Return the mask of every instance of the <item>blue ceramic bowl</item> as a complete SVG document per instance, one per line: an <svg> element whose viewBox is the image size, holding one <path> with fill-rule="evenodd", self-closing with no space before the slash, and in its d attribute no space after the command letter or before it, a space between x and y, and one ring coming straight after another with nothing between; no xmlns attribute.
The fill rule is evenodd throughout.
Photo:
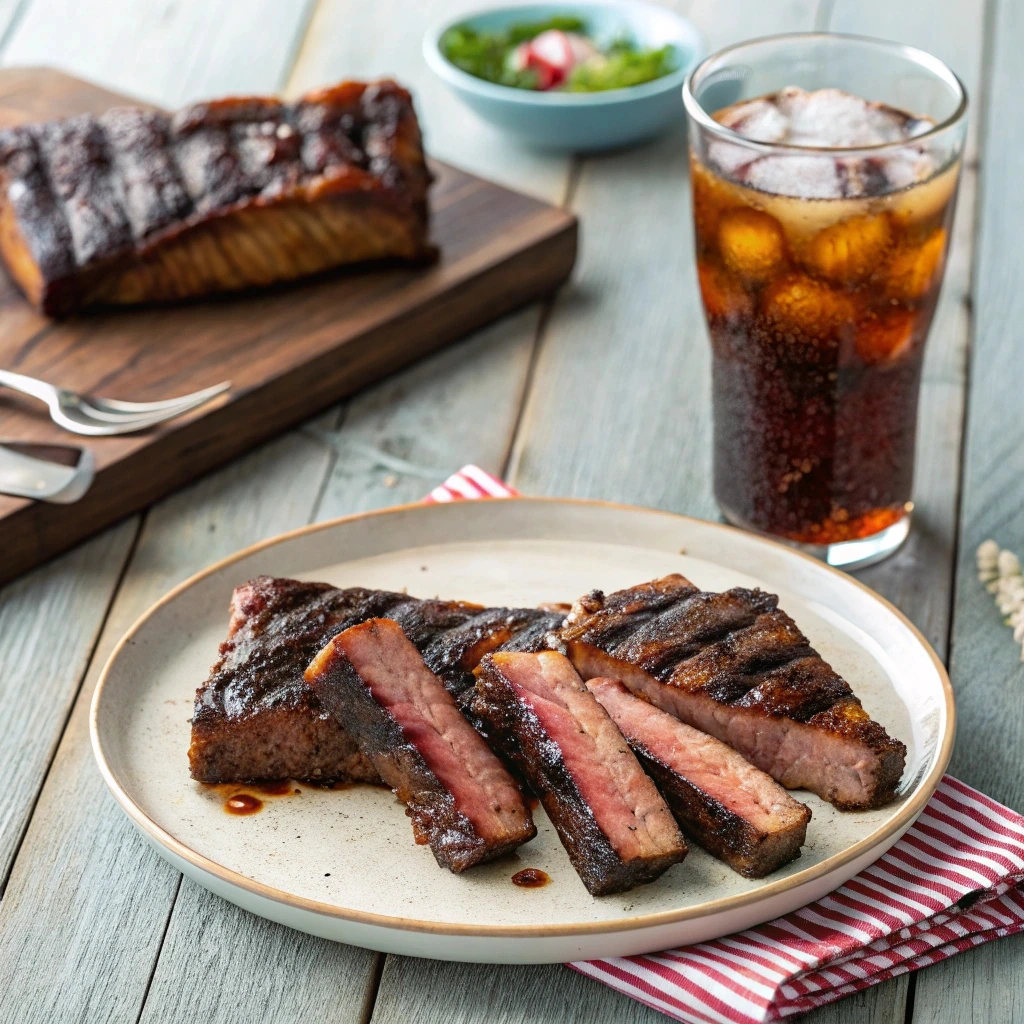
<svg viewBox="0 0 1024 1024"><path fill-rule="evenodd" d="M423 46L425 58L432 70L480 117L532 146L553 151L596 151L626 146L654 136L674 122L684 123L681 89L684 79L706 52L701 35L688 20L668 10L638 2L564 0L558 3L536 3L502 7L448 21L426 34ZM478 30L497 31L516 23L538 21L565 14L575 15L586 21L587 31L601 46L624 34L643 47L673 46L677 52L676 69L664 77L636 86L593 93L539 92L495 84L472 76L450 63L440 50L440 38L454 25L467 24Z"/></svg>

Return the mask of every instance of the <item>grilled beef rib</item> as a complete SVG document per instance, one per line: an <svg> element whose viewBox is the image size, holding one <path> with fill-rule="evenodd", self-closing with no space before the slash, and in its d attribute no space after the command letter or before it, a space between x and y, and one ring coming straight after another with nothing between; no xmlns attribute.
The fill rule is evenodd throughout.
<svg viewBox="0 0 1024 1024"><path fill-rule="evenodd" d="M327 584L261 576L238 587L232 595L228 636L206 683L197 690L189 755L192 777L206 783L269 779L379 781L378 775L346 730L325 710L303 680L303 672L317 652L333 635L370 618L387 616L398 622L433 670L453 693L465 692L480 656L508 641L543 646L545 634L564 617L531 609L484 608L471 603L416 599L400 593L359 588L339 589Z"/></svg>
<svg viewBox="0 0 1024 1024"><path fill-rule="evenodd" d="M42 312L59 317L88 306L174 300L290 280L346 264L385 258L421 260L433 254L427 240L427 171L418 124L408 92L390 80L371 83L347 82L309 94L290 106L270 98L240 97L193 105L172 115L140 108L115 108L99 117L88 115L9 128L0 133L0 252L20 289Z"/></svg>
<svg viewBox="0 0 1024 1024"><path fill-rule="evenodd" d="M595 591L578 600L553 644L567 653L582 678L610 677L686 723L723 741L788 788L806 788L845 811L881 806L893 799L905 765L906 748L869 717L847 683L820 657L790 617L777 608L777 596L740 587L720 593L702 592L683 576L676 574L608 595Z"/></svg>
<svg viewBox="0 0 1024 1024"><path fill-rule="evenodd" d="M487 730L488 738L529 783L539 797L587 891L596 896L617 893L657 878L686 855L686 846L667 806L603 707L586 688L566 658L554 652L530 653L498 652L482 659L472 708Z"/></svg>
<svg viewBox="0 0 1024 1024"><path fill-rule="evenodd" d="M686 836L746 877L761 878L799 856L811 815L808 808L791 797L785 789L727 745L687 725L635 695L616 679L589 679L586 684L617 725L643 767L654 780Z"/></svg>
<svg viewBox="0 0 1024 1024"><path fill-rule="evenodd" d="M305 679L322 703L356 740L362 753L406 806L418 842L428 843L438 863L456 873L515 849L537 835L533 820L510 774L458 709L458 705L395 621L378 617L348 629L329 640L305 671Z"/></svg>

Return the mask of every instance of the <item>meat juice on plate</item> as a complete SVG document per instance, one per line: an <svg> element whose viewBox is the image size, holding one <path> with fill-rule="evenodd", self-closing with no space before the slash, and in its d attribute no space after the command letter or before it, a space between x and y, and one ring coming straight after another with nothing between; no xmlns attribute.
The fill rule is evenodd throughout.
<svg viewBox="0 0 1024 1024"><path fill-rule="evenodd" d="M716 497L732 522L802 543L826 545L868 537L898 523L910 510L918 394L925 340L937 300L952 216L959 163L939 167L915 137L930 129L933 122L829 88L810 93L791 87L717 111L715 119L744 137L782 147L765 152L737 143L713 140L691 162L699 282L712 342ZM810 147L832 150L862 148L857 154L815 153ZM864 148L884 145L875 155Z"/></svg>

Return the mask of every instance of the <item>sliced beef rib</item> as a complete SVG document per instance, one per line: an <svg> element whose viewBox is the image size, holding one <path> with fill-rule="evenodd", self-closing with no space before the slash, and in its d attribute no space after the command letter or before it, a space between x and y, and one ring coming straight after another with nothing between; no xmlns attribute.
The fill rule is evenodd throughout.
<svg viewBox="0 0 1024 1024"><path fill-rule="evenodd" d="M792 619L777 607L777 596L740 588L718 593L703 592L679 574L607 595L597 590L578 600L553 645L565 651L582 678L611 677L686 723L725 742L788 788L806 788L846 811L880 806L893 799L905 765L906 747L872 720L848 685L811 646Z"/></svg>
<svg viewBox="0 0 1024 1024"><path fill-rule="evenodd" d="M329 641L306 669L305 679L323 705L355 738L361 751L405 805L418 842L428 843L438 863L456 873L512 850L533 838L537 832L526 804L508 771L459 711L455 701L395 621L378 617L346 630Z"/></svg>
<svg viewBox="0 0 1024 1024"><path fill-rule="evenodd" d="M522 774L539 797L585 887L595 896L617 893L657 878L686 855L686 846L666 804L630 749L617 727L563 656L553 652L535 653L501 652L482 658L472 709L486 727L489 739Z"/></svg>
<svg viewBox="0 0 1024 1024"><path fill-rule="evenodd" d="M786 790L727 745L691 727L635 695L618 680L595 678L586 683L621 731L642 765L656 783L686 836L746 877L761 878L799 856L811 814L808 808L791 797Z"/></svg>

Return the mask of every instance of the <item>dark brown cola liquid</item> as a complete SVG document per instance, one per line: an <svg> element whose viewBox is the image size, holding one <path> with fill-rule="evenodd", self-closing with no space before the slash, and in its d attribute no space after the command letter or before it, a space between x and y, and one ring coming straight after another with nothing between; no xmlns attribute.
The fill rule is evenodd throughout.
<svg viewBox="0 0 1024 1024"><path fill-rule="evenodd" d="M727 517L738 524L803 543L828 544L868 537L898 522L907 513L912 489L918 396L925 342L939 292L959 169L955 164L934 172L911 142L890 164L878 158L839 163L832 155L792 158L769 156L744 166L736 152L714 151L715 142L691 161L699 281L713 350L715 496ZM783 186L790 194L773 194L751 184ZM922 179L895 189L893 183L915 173ZM884 107L887 116L916 124L909 116Z"/></svg>

